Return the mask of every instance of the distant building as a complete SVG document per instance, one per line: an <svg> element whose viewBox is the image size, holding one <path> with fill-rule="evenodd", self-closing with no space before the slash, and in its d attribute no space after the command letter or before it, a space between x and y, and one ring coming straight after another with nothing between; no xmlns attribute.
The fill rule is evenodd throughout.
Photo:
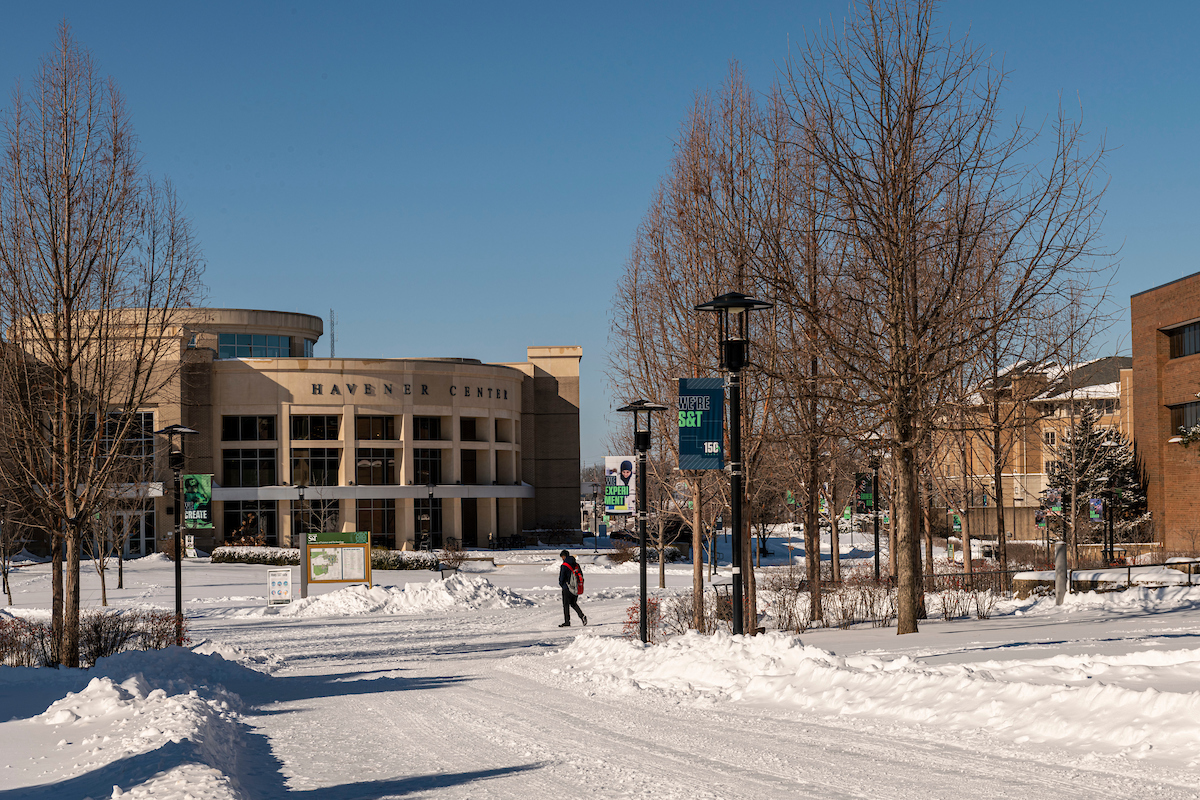
<svg viewBox="0 0 1200 800"><path fill-rule="evenodd" d="M178 423L200 432L186 437L186 473L213 475L213 528L194 530L197 546L205 550L241 534L260 535L269 545L296 546L302 533L315 530L371 531L373 543L392 548L439 547L453 540L465 547L488 547L532 529L552 528L578 531L579 397L580 347L529 347L525 361L493 365L469 358L316 358L313 349L323 330L320 317L288 312L229 309L194 309L179 320L177 358L182 366L173 385L143 415L138 449L153 465L152 478L109 523L129 528L129 554L153 552L172 536L174 499L164 443L151 432Z"/></svg>
<svg viewBox="0 0 1200 800"><path fill-rule="evenodd" d="M983 387L976 396L969 425L982 425L993 394L998 393L1007 423L1002 436L1006 458L1001 471L1001 496L1003 500L1005 525L1009 540L1040 540L1046 535L1046 521L1039 516L1052 462L1062 457L1060 448L1067 433L1087 406L1095 410L1100 427L1118 428L1128 439L1132 428L1129 395L1132 384L1132 358L1112 356L1077 364L1046 363L1038 365L1022 364L1007 369L995 386ZM940 514L953 515L952 506L966 506L967 523L971 537L997 538L996 495L991 453L987 449L987 439L977 434L967 436L967 493L958 493L951 505L945 501L946 495L954 495L962 483L962 457L953 441L941 441L934 468L941 501L934 504Z"/></svg>

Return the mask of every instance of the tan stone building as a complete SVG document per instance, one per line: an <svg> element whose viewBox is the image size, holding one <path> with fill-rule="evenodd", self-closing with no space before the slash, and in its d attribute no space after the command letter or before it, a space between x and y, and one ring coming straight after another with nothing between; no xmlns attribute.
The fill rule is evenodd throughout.
<svg viewBox="0 0 1200 800"><path fill-rule="evenodd" d="M315 358L312 349L322 333L322 319L304 314L256 310L197 309L184 325L177 395L148 410L150 431L178 422L200 433L186 438L187 474L213 474L213 531L197 531L197 543L203 550L241 533L260 533L269 544L295 545L299 534L310 530L371 531L373 543L398 549L440 545L452 539L467 547L486 547L527 530L576 525L579 460L579 347L529 347L525 362L486 364L470 358ZM173 499L163 457L155 470L167 492L128 512L135 532L130 551L145 552L171 534Z"/></svg>
<svg viewBox="0 0 1200 800"><path fill-rule="evenodd" d="M1062 458L1064 437L1086 406L1096 410L1099 426L1117 428L1130 439L1133 415L1130 394L1133 383L1132 358L1112 356L1074 365L1044 364L1034 369L1019 367L1009 370L999 384L1003 418L1007 423L1001 437L1006 457L1000 474L1006 532L1009 540L1040 540L1047 530L1037 522L1052 462ZM996 491L987 434L967 434L967 490L963 492L961 443L953 436L944 437L935 469L940 512L951 515L964 506L971 537L985 539L997 539ZM981 391L972 417L974 426L984 426L991 389Z"/></svg>

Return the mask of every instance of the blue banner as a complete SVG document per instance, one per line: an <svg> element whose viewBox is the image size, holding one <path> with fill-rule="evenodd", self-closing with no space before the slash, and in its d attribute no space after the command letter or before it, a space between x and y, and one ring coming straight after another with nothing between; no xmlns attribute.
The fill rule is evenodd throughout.
<svg viewBox="0 0 1200 800"><path fill-rule="evenodd" d="M722 378L680 378L677 405L679 437L679 469L684 470L723 470L724 434L724 384Z"/></svg>

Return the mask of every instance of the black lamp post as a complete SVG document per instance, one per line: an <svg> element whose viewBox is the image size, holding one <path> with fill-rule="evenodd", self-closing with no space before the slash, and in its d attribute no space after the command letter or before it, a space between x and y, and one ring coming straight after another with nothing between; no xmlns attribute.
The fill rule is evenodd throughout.
<svg viewBox="0 0 1200 800"><path fill-rule="evenodd" d="M599 484L593 481L592 486L592 506L591 523L592 535L594 546L594 552L598 553L599 522L598 511L598 504Z"/></svg>
<svg viewBox="0 0 1200 800"><path fill-rule="evenodd" d="M633 402L617 410L621 412L632 413L634 418L634 441L638 464L637 479L637 513L640 548L639 582L640 590L640 614L639 631L641 642L648 643L647 602L647 460L647 455L651 445L650 412L668 410L667 406L640 399Z"/></svg>
<svg viewBox="0 0 1200 800"><path fill-rule="evenodd" d="M879 470L881 463L881 458L877 452L872 452L869 462L872 469L872 510L874 545L874 578L877 584L880 579L880 520L878 511L879 499Z"/></svg>
<svg viewBox="0 0 1200 800"><path fill-rule="evenodd" d="M156 435L168 435L168 466L173 471L174 485L174 550L176 621L176 645L181 646L183 642L182 570L181 565L182 536L181 531L182 507L181 484L181 472L185 467L184 436L200 433L177 423L155 432ZM175 435L180 435L178 451L174 446Z"/></svg>
<svg viewBox="0 0 1200 800"><path fill-rule="evenodd" d="M743 539L743 477L741 457L741 372L748 360L749 352L748 327L747 320L749 311L770 309L774 305L737 292L731 292L696 306L695 310L717 312L719 321L720 369L729 371L730 440L729 457L731 504L731 522L733 529L732 565L733 581L732 595L733 613L733 634L745 633L741 566ZM737 331L732 328L735 320Z"/></svg>

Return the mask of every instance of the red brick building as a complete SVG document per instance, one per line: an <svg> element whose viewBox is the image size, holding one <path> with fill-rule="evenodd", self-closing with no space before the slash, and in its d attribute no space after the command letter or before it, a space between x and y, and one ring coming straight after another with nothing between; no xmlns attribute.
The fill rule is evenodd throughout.
<svg viewBox="0 0 1200 800"><path fill-rule="evenodd" d="M1200 272L1131 296L1131 316L1133 371L1133 435L1149 481L1148 504L1155 523L1155 534L1168 553L1175 551L1195 553L1200 550L1200 447L1185 448L1171 439L1178 436L1180 426L1191 427L1200 421Z"/></svg>

